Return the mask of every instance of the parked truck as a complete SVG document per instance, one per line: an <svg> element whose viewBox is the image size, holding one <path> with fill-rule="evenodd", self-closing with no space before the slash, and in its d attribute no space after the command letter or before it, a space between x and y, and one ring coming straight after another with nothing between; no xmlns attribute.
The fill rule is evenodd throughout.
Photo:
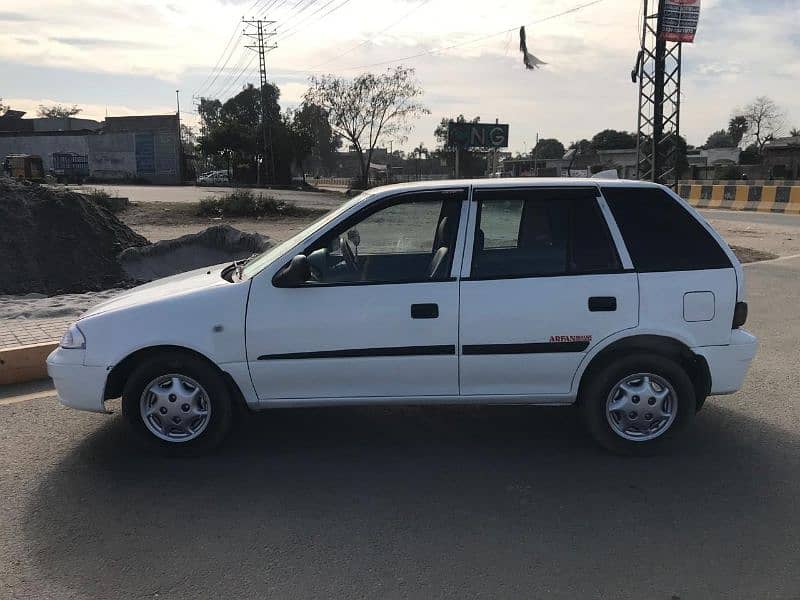
<svg viewBox="0 0 800 600"><path fill-rule="evenodd" d="M89 175L88 156L75 153L63 152L61 153L52 153L52 168L51 173L56 179L58 183L82 183Z"/></svg>
<svg viewBox="0 0 800 600"><path fill-rule="evenodd" d="M3 170L4 174L17 179L39 182L44 182L44 175L43 162L41 157L36 155L18 154L12 154L6 156L3 162Z"/></svg>

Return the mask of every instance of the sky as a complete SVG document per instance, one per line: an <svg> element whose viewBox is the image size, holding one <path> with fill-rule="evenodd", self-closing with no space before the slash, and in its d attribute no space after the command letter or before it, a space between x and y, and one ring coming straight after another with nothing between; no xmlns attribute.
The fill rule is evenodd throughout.
<svg viewBox="0 0 800 600"><path fill-rule="evenodd" d="M537 138L557 138L566 144L606 128L636 130L637 88L629 79L639 45L641 0L603 0L568 15L547 19L590 0L163 0L156 2L148 0L39 0L36 4L0 3L0 96L5 104L33 114L39 104L78 104L87 118L175 112L178 89L183 120L196 124L193 96L230 98L247 82L258 83L257 63L240 34L242 16L274 19L277 48L268 54L268 78L280 88L283 109L300 103L311 75L329 73L350 76L367 71L378 72L398 64L415 68L430 114L415 121L407 139L395 141L395 147L435 146L433 131L438 120L459 115L510 124L511 151L529 151ZM795 83L800 79L800 3L796 0L702 0L701 22L695 45L685 45L681 129L691 145L701 145L714 130L725 128L732 113L761 94L770 96L787 112L786 129L800 125L800 94ZM525 70L518 48L518 26L527 25L529 50L549 64L537 71Z"/></svg>

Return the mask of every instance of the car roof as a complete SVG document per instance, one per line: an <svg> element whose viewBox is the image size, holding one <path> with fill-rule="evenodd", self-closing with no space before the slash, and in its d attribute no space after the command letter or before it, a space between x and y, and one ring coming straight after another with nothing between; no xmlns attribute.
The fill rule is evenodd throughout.
<svg viewBox="0 0 800 600"><path fill-rule="evenodd" d="M516 178L466 179L458 179L434 181L424 181L389 185L373 188L369 191L376 193L405 192L455 188L471 186L477 189L508 188L522 188L541 187L546 188L563 187L644 187L660 188L664 186L650 182L635 180L607 179L577 178L547 178L520 177Z"/></svg>

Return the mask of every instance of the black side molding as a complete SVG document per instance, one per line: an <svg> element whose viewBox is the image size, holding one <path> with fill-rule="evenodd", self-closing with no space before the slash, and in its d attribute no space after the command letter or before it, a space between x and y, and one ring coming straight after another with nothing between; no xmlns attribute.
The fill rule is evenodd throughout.
<svg viewBox="0 0 800 600"><path fill-rule="evenodd" d="M588 301L588 307L590 312L615 312L617 309L617 297L590 297Z"/></svg>
<svg viewBox="0 0 800 600"><path fill-rule="evenodd" d="M577 341L572 342L533 343L509 344L464 345L462 349L463 355L496 355L529 354L570 353L576 353L585 351L589 346L589 341Z"/></svg>
<svg viewBox="0 0 800 600"><path fill-rule="evenodd" d="M350 349L293 353L264 355L258 357L258 360L285 360L308 359L343 358L380 357L427 356L455 355L456 349L454 345L438 345L434 346L421 346L374 348Z"/></svg>
<svg viewBox="0 0 800 600"><path fill-rule="evenodd" d="M438 304L432 303L430 304L415 304L411 305L411 319L435 319L439 317L439 308Z"/></svg>

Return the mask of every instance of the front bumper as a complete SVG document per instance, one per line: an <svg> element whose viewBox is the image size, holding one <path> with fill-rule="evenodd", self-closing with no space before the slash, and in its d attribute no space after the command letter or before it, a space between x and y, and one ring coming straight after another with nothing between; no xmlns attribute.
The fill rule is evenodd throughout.
<svg viewBox="0 0 800 600"><path fill-rule="evenodd" d="M104 394L108 371L105 367L84 366L85 350L63 349L59 347L50 354L47 359L47 367L48 375L53 379L60 402L66 406L80 410L105 413Z"/></svg>
<svg viewBox="0 0 800 600"><path fill-rule="evenodd" d="M703 356L707 362L711 377L711 395L721 395L732 394L740 390L753 360L758 350L758 341L756 337L744 330L739 329L732 332L731 343L725 346L713 346L693 348L695 354Z"/></svg>

